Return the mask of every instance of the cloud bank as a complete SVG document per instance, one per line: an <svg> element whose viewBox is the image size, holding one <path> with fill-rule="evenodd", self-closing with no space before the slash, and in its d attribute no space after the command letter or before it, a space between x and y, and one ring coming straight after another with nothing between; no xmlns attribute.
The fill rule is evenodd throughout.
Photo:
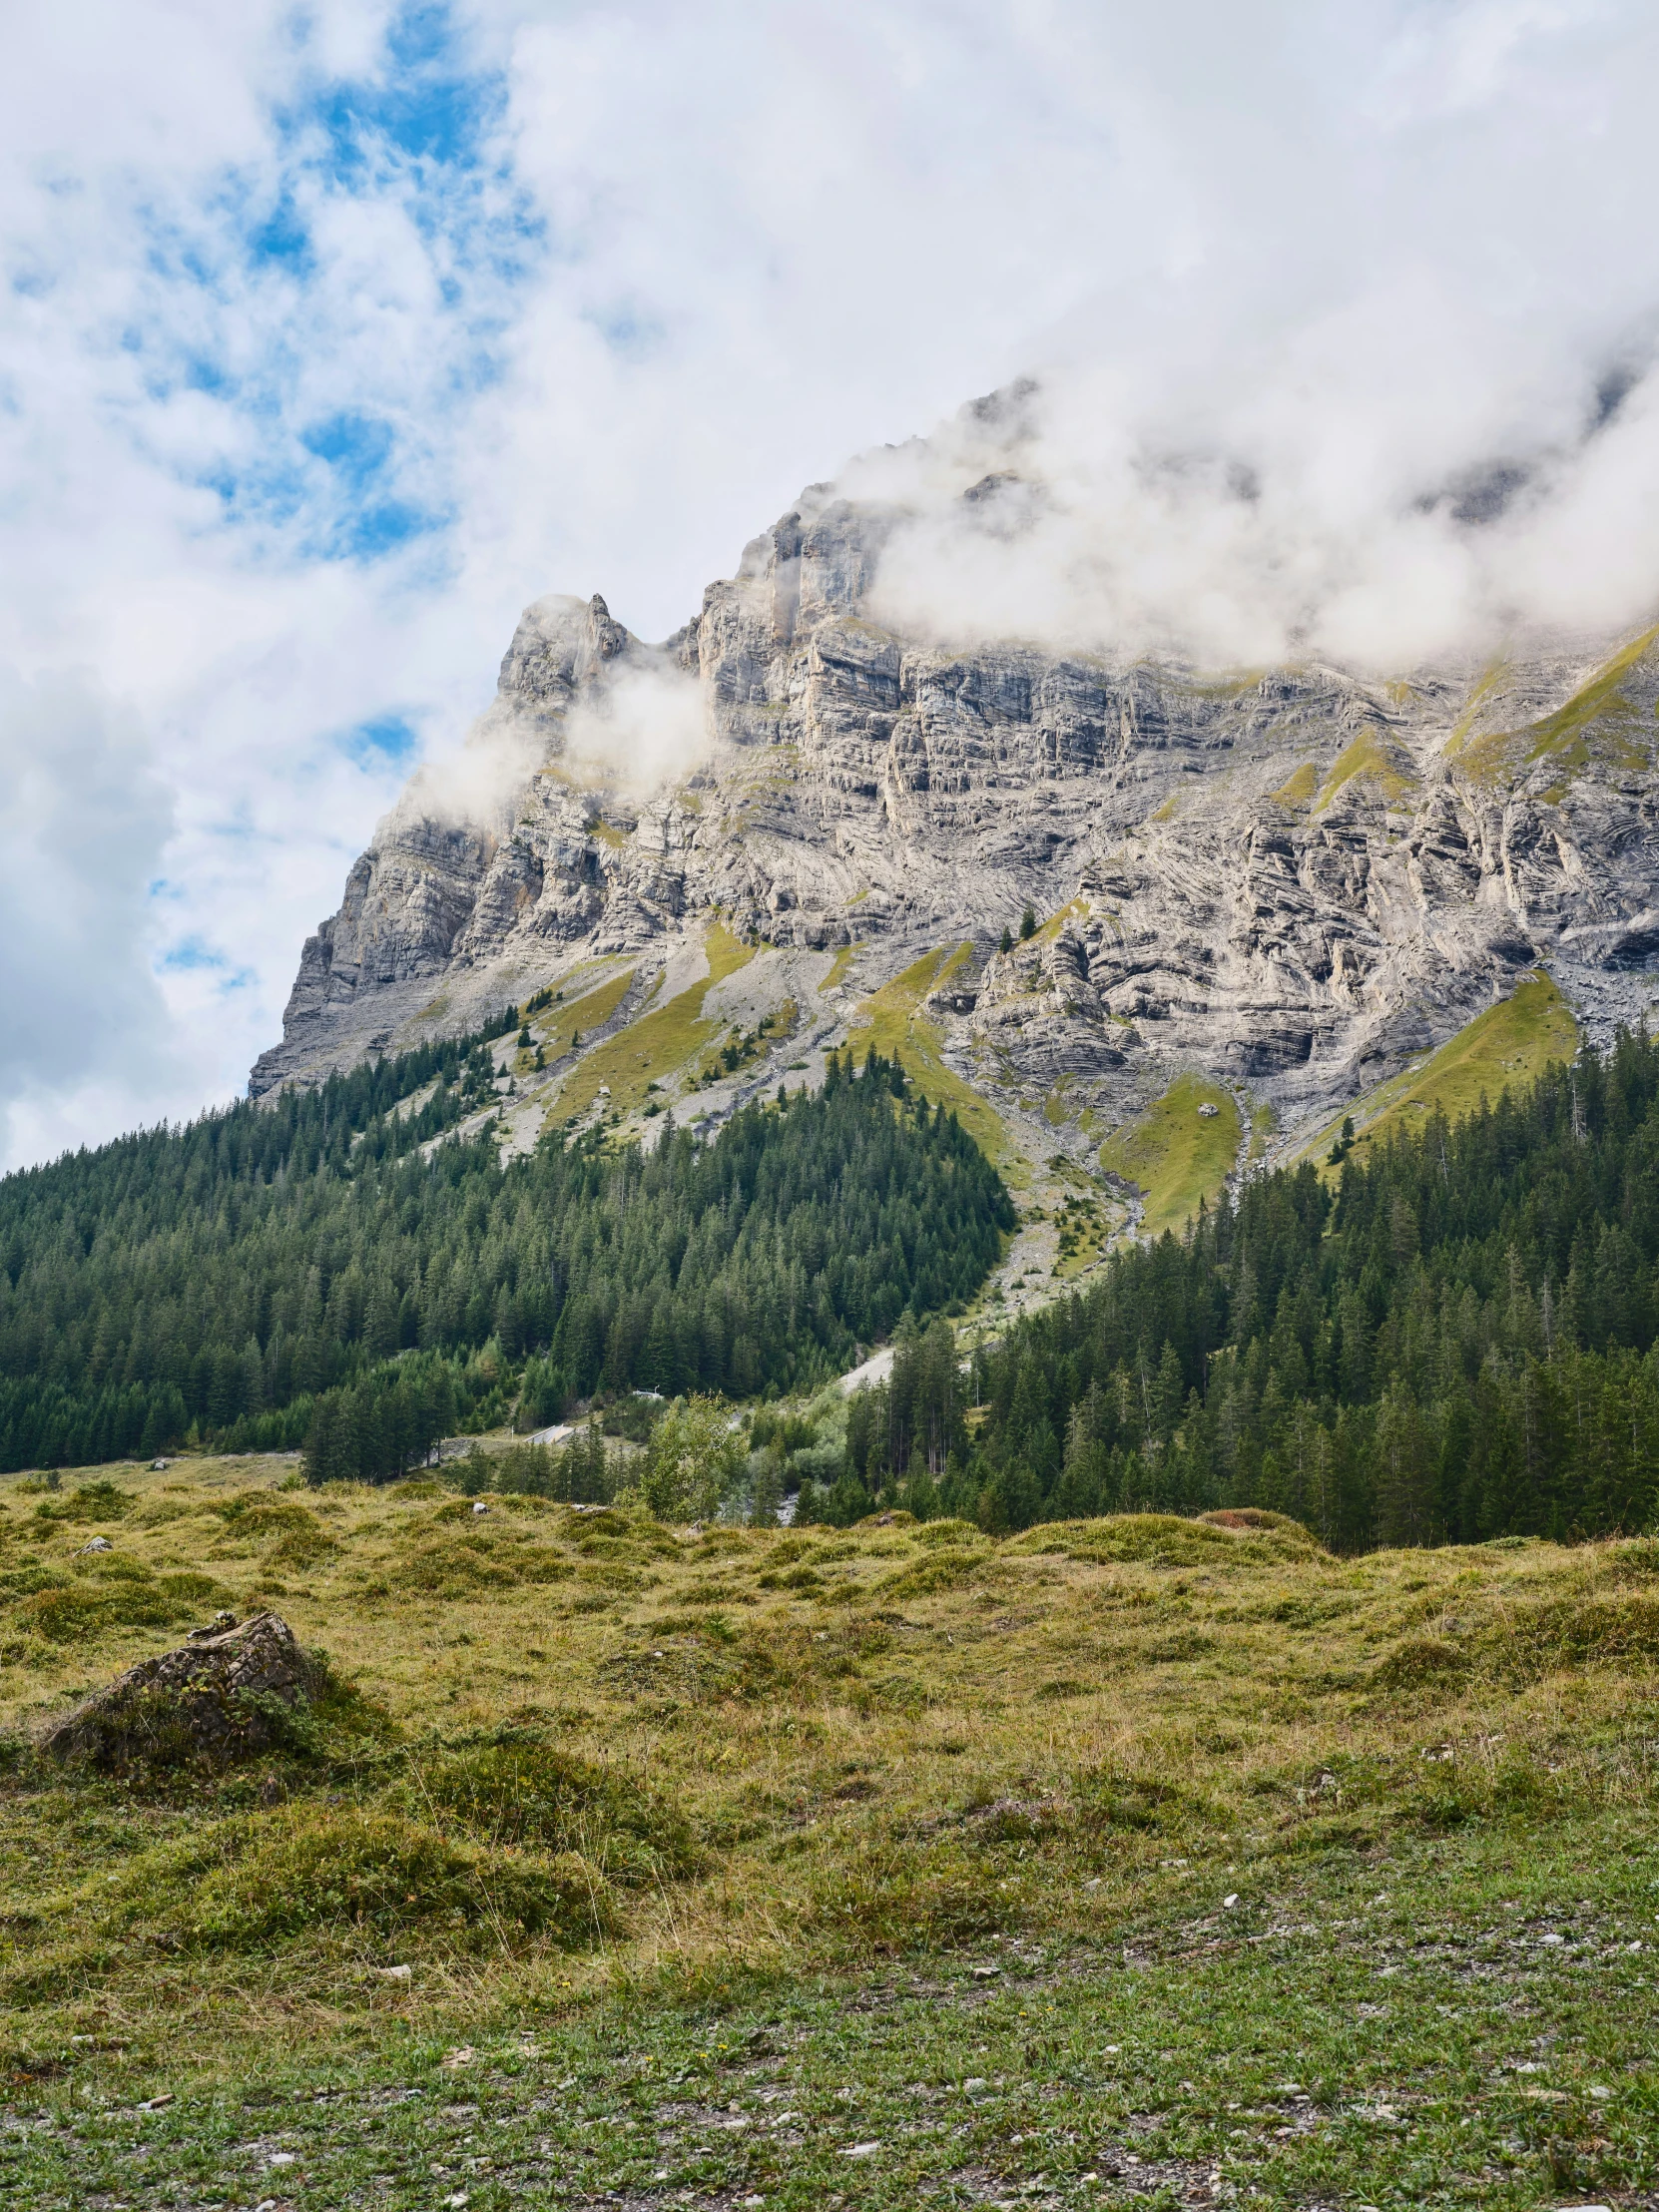
<svg viewBox="0 0 1659 2212"><path fill-rule="evenodd" d="M1166 649L1224 669L1313 655L1382 674L1487 656L1529 636L1625 633L1659 620L1659 373L1571 364L1558 395L1462 446L1424 453L1414 422L1390 438L1375 409L1331 376L1314 384L1319 397L1283 418L1277 401L1295 382L1276 361L1251 385L1238 370L1223 403L1132 405L1111 375L1065 369L987 409L966 409L924 442L863 458L835 487L892 514L868 610L899 631L957 645L1010 636L1057 648L1128 655Z"/></svg>

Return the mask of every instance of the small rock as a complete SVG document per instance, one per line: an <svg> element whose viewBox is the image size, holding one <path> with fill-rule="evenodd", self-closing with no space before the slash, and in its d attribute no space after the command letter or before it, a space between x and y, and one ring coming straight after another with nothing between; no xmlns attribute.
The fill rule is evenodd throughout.
<svg viewBox="0 0 1659 2212"><path fill-rule="evenodd" d="M865 2157L873 2154L881 2148L879 2141L869 2141L843 2147L841 2155L857 2158Z"/></svg>
<svg viewBox="0 0 1659 2212"><path fill-rule="evenodd" d="M1231 1909L1239 1904L1239 1894L1233 1893L1226 1896L1223 1901L1224 1909Z"/></svg>
<svg viewBox="0 0 1659 2212"><path fill-rule="evenodd" d="M458 2046L445 2053L441 2063L448 2069L455 2070L468 2065L473 2061L475 2054L474 2046Z"/></svg>
<svg viewBox="0 0 1659 2212"><path fill-rule="evenodd" d="M999 1976L1003 1969L993 1964L982 1964L974 1966L971 1970L974 1977L985 1979Z"/></svg>
<svg viewBox="0 0 1659 2212"><path fill-rule="evenodd" d="M237 1617L233 1612L223 1610L215 1616L211 1624L188 1631L187 1641L200 1642L224 1634L238 1626Z"/></svg>
<svg viewBox="0 0 1659 2212"><path fill-rule="evenodd" d="M277 2168L284 2168L295 2163L297 2154L289 2151L276 2151L270 2154L267 2161L268 2166Z"/></svg>
<svg viewBox="0 0 1659 2212"><path fill-rule="evenodd" d="M90 1553L102 1553L111 1551L113 1546L109 1538L97 1535L79 1548L76 1554L78 1556Z"/></svg>
<svg viewBox="0 0 1659 2212"><path fill-rule="evenodd" d="M476 1500L472 1506L472 1511L475 1516L486 1515L492 1510L487 1503L481 1500Z"/></svg>
<svg viewBox="0 0 1659 2212"><path fill-rule="evenodd" d="M406 1962L374 1969L381 1978L396 1981L407 1982L412 1979L412 1967Z"/></svg>
<svg viewBox="0 0 1659 2212"><path fill-rule="evenodd" d="M172 1462L166 1458L156 1458L151 1463L151 1471L162 1471L167 1469Z"/></svg>

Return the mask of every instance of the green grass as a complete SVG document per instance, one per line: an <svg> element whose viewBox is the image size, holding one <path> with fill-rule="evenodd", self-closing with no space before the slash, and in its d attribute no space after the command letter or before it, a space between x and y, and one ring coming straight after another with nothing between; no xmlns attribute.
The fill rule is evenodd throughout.
<svg viewBox="0 0 1659 2212"><path fill-rule="evenodd" d="M1595 761L1625 772L1649 766L1653 757L1654 717L1628 698L1620 687L1649 657L1659 643L1659 625L1631 640L1556 712L1517 731L1491 732L1475 738L1467 733L1474 702L1454 733L1450 754L1467 774L1487 784L1498 783L1547 760L1560 771L1560 780L1548 796L1563 797L1568 782Z"/></svg>
<svg viewBox="0 0 1659 2212"><path fill-rule="evenodd" d="M1368 727L1355 738L1339 757L1327 775L1315 803L1316 811L1324 810L1352 781L1368 780L1377 785L1387 804L1399 800L1414 788L1415 779L1402 774L1390 759L1376 729Z"/></svg>
<svg viewBox="0 0 1659 2212"><path fill-rule="evenodd" d="M1068 922L1088 920L1091 910L1091 901L1085 894L1077 894L1039 923L1031 938L1023 941L1028 944L1050 944L1056 941Z"/></svg>
<svg viewBox="0 0 1659 2212"><path fill-rule="evenodd" d="M705 939L710 968L707 976L660 1007L649 1010L583 1058L564 1083L552 1111L556 1118L582 1113L594 1103L602 1086L610 1087L609 1111L626 1116L643 1104L650 1085L679 1072L719 1034L719 1024L701 1017L708 990L751 960L754 952L718 921L710 926Z"/></svg>
<svg viewBox="0 0 1659 2212"><path fill-rule="evenodd" d="M919 1006L929 993L944 984L973 955L970 941L928 952L862 1002L849 1021L849 1042L858 1055L873 1046L886 1056L897 1056L928 1098L955 1111L962 1125L1003 1173L1018 1175L1021 1162L998 1115L973 1088L946 1066L941 1056L942 1038L939 1027L919 1014Z"/></svg>
<svg viewBox="0 0 1659 2212"><path fill-rule="evenodd" d="M531 1023L532 1032L542 1039L547 1050L557 1054L569 1049L573 1033L589 1034L610 1019L632 985L636 970L627 964L575 998L539 1011Z"/></svg>
<svg viewBox="0 0 1659 2212"><path fill-rule="evenodd" d="M1525 978L1510 996L1477 1015L1424 1062L1365 1094L1348 1110L1355 1122L1357 1155L1397 1128L1418 1128L1437 1107L1452 1121L1475 1109L1482 1094L1493 1104L1505 1088L1522 1089L1552 1061L1570 1062L1577 1049L1577 1026L1570 1009L1551 977L1539 970ZM1324 1168L1344 1117L1338 1116L1302 1149L1298 1157L1316 1159Z"/></svg>
<svg viewBox="0 0 1659 2212"><path fill-rule="evenodd" d="M1101 1169L1134 1185L1145 1198L1140 1235L1157 1236L1167 1229L1179 1232L1197 1211L1201 1199L1212 1203L1238 1159L1242 1130L1238 1106L1230 1090L1191 1074L1184 1074L1142 1115L1114 1132L1100 1149ZM1210 1118L1197 1111L1204 1104L1214 1104L1219 1111Z"/></svg>
<svg viewBox="0 0 1659 2212"><path fill-rule="evenodd" d="M1659 2184L1659 2072L1651 2029L1659 1938L1659 1549L1651 1538L1566 1549L1530 1542L1339 1559L1275 1516L1120 1516L991 1541L963 1522L807 1532L692 1531L497 1496L487 1517L426 1481L294 1498L270 1462L182 1460L162 1475L130 1467L76 1519L13 1482L0 1489L5 1608L0 1708L16 1728L167 1640L159 1629L102 1620L68 1646L13 1632L20 1585L86 1571L73 1546L104 1530L149 1571L210 1573L244 1607L274 1601L356 1685L341 1714L247 1770L110 1780L44 1769L17 1743L1 1766L0 2190L9 2206L277 2204L504 2207L618 2196L639 2205L1048 2199L1210 2204L1220 2182L1261 2205L1501 2206L1640 2201ZM274 1563L297 1535L310 1564Z"/></svg>
<svg viewBox="0 0 1659 2212"><path fill-rule="evenodd" d="M1320 788L1320 774L1315 762L1304 762L1272 796L1288 807L1297 808L1311 806Z"/></svg>
<svg viewBox="0 0 1659 2212"><path fill-rule="evenodd" d="M820 993L832 991L841 985L857 947L852 945L842 945L835 950L830 969L819 986Z"/></svg>
<svg viewBox="0 0 1659 2212"><path fill-rule="evenodd" d="M917 2199L1213 2203L1216 2184L1266 2208L1318 2204L1529 2208L1651 2189L1659 2079L1651 2041L1652 1953L1628 1948L1652 1923L1656 1860L1650 1823L1626 1819L1537 1844L1517 1869L1507 1839L1485 1834L1411 1846L1389 1859L1171 1871L1136 1908L1108 1895L1058 1943L985 1936L961 1955L785 1981L741 1971L664 2002L621 1988L567 2018L534 2005L483 2010L464 2039L394 2017L372 2052L268 2064L244 2081L192 2084L158 2113L99 2101L97 2060L21 2093L5 2162L18 2211L104 2200L142 2207L193 2198L412 2207L466 2200L483 2211L571 2201L913 2205Z"/></svg>

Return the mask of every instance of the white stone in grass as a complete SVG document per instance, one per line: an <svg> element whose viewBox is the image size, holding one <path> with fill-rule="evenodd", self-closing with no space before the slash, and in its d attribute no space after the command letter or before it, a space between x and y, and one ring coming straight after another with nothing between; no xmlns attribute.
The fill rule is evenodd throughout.
<svg viewBox="0 0 1659 2212"><path fill-rule="evenodd" d="M1239 1904L1239 1894L1235 1893L1226 1896L1223 1901L1224 1909L1231 1909Z"/></svg>
<svg viewBox="0 0 1659 2212"><path fill-rule="evenodd" d="M873 2154L881 2148L880 2142L874 2140L843 2147L841 2155L856 2158L862 2158Z"/></svg>
<svg viewBox="0 0 1659 2212"><path fill-rule="evenodd" d="M407 1982L412 1979L412 1967L404 1962L374 1969L379 1977L394 1981Z"/></svg>

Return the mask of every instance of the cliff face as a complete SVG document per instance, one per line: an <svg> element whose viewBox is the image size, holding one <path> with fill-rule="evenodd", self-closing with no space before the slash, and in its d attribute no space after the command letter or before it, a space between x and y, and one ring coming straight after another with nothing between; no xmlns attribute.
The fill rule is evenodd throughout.
<svg viewBox="0 0 1659 2212"><path fill-rule="evenodd" d="M816 1050L858 1021L860 1001L934 947L972 945L924 1006L947 1064L1009 1117L1065 1093L1025 1148L1075 1149L1194 1070L1276 1109L1284 1144L1462 1025L1541 964L1592 1030L1645 1009L1659 938L1655 750L1659 636L1542 645L1496 667L1433 667L1386 686L1320 664L1221 677L1160 658L1115 661L1009 644L953 653L887 631L868 615L889 516L819 489L747 550L738 576L709 586L698 617L661 649L633 640L598 599L539 601L519 623L475 747L481 797L443 802L418 778L352 869L340 909L306 944L278 1045L253 1071L256 1094L473 1018L602 956L627 956L637 981L614 1020L626 1020L661 970L695 965L711 918L779 950L779 989L799 996L845 946ZM592 766L593 744L632 687L650 707L694 686L707 741L699 765L645 793ZM1028 904L1043 925L1031 943L995 949Z"/></svg>

